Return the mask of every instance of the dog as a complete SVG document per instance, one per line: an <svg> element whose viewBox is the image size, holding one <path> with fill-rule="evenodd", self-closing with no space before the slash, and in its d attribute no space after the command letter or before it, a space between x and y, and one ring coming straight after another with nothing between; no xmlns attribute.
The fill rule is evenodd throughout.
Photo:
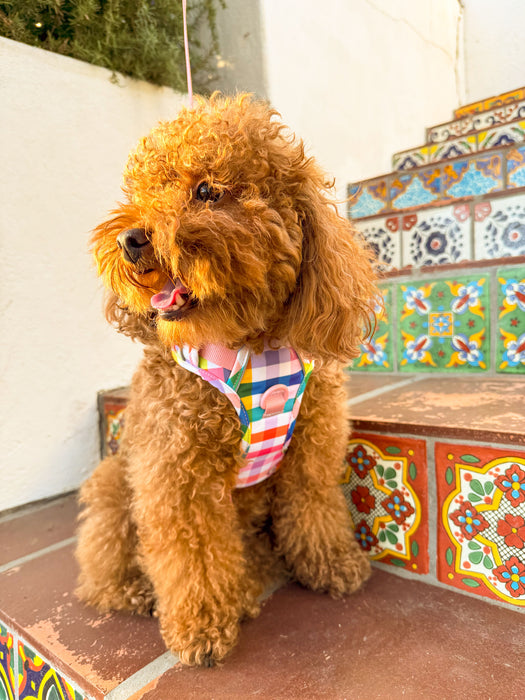
<svg viewBox="0 0 525 700"><path fill-rule="evenodd" d="M354 537L340 483L348 434L344 366L359 353L359 344L370 323L376 294L372 257L347 220L338 213L329 193L333 185L272 108L246 94L228 98L215 94L153 129L130 156L123 176L126 199L93 233L92 248L100 275L109 291L105 315L120 331L144 343L144 357L132 381L120 451L104 459L80 490L82 506L77 553L80 570L77 596L100 611L123 610L158 616L164 642L185 664L208 666L221 662L238 641L240 620L258 615L262 593L281 576L337 598L354 592L370 574L370 563Z"/></svg>

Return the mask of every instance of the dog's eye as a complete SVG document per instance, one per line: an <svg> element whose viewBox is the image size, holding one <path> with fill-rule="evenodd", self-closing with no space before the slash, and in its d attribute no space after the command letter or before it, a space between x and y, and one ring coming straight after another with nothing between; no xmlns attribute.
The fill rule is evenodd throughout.
<svg viewBox="0 0 525 700"><path fill-rule="evenodd" d="M195 193L195 198L200 201L207 202L216 202L222 198L224 192L218 189L211 186L205 182L201 182L197 187Z"/></svg>

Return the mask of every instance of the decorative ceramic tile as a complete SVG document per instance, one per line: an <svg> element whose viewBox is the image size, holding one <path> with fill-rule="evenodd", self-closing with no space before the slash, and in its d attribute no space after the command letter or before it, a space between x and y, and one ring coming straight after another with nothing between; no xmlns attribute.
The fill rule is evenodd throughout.
<svg viewBox="0 0 525 700"><path fill-rule="evenodd" d="M424 440L419 440L372 435L362 435L354 434L349 440L346 460L347 466L343 482L343 487L358 542L371 558L419 573L428 573L428 517L426 449Z"/></svg>
<svg viewBox="0 0 525 700"><path fill-rule="evenodd" d="M429 160L429 149L426 145L422 147L408 150L394 154L392 161L394 171L395 170L408 170L428 164Z"/></svg>
<svg viewBox="0 0 525 700"><path fill-rule="evenodd" d="M454 113L456 119L466 115L485 111L513 102L525 99L525 88L518 88L518 89L493 97L458 108Z"/></svg>
<svg viewBox="0 0 525 700"><path fill-rule="evenodd" d="M363 235L368 244L375 250L378 262L383 269L399 268L401 265L401 253L400 248L401 244L399 228L401 224L397 215L386 218L385 217L369 219L362 221L356 221L355 226Z"/></svg>
<svg viewBox="0 0 525 700"><path fill-rule="evenodd" d="M498 303L499 313L498 320L499 329L496 353L496 370L500 372L525 374L525 265L518 268L499 268L498 273Z"/></svg>
<svg viewBox="0 0 525 700"><path fill-rule="evenodd" d="M473 132L489 129L498 125L506 124L513 121L525 118L525 101L519 101L503 105L484 112L468 115L452 121L439 125L431 127L426 131L426 139L427 143L438 143L469 134Z"/></svg>
<svg viewBox="0 0 525 700"><path fill-rule="evenodd" d="M436 443L435 453L438 500L438 578L449 585L518 606L525 606L525 453L511 447L507 450L465 445Z"/></svg>
<svg viewBox="0 0 525 700"><path fill-rule="evenodd" d="M521 194L510 197L497 198L476 203L474 206L475 260L522 255L525 255L525 194Z"/></svg>
<svg viewBox="0 0 525 700"><path fill-rule="evenodd" d="M16 697L15 674L15 662L14 657L15 653L14 644L14 639L12 633L0 622L0 698L7 700L14 700Z"/></svg>
<svg viewBox="0 0 525 700"><path fill-rule="evenodd" d="M369 216L373 216L382 212L388 208L388 186L385 177L375 179L353 184L348 186L349 208L349 214L352 219L356 219Z"/></svg>
<svg viewBox="0 0 525 700"><path fill-rule="evenodd" d="M475 136L470 136L451 140L431 146L429 152L429 163L452 159L460 156L474 154L477 150L476 145L477 145Z"/></svg>
<svg viewBox="0 0 525 700"><path fill-rule="evenodd" d="M439 197L441 182L440 172L439 168L433 168L425 169L414 172L398 173L393 177L390 188L391 209L395 210L424 205L435 202Z"/></svg>
<svg viewBox="0 0 525 700"><path fill-rule="evenodd" d="M84 696L73 687L70 683L26 645L19 641L18 645L19 665L19 696L20 700L38 700L42 699L49 700L83 700Z"/></svg>
<svg viewBox="0 0 525 700"><path fill-rule="evenodd" d="M519 121L484 131L480 131L477 135L477 149L478 151L520 143L525 140L525 121Z"/></svg>
<svg viewBox="0 0 525 700"><path fill-rule="evenodd" d="M108 401L104 403L103 427L104 425L102 450L103 456L116 453L119 446L125 419L124 413L126 408L125 404L120 403L112 403Z"/></svg>
<svg viewBox="0 0 525 700"><path fill-rule="evenodd" d="M470 259L471 255L470 230L470 209L468 204L462 204L454 207L431 208L403 217L403 255L402 266L413 265L419 266L423 265L451 263L464 259Z"/></svg>
<svg viewBox="0 0 525 700"><path fill-rule="evenodd" d="M507 152L507 187L512 188L525 186L525 146L521 147L515 148Z"/></svg>
<svg viewBox="0 0 525 700"><path fill-rule="evenodd" d="M400 369L402 371L478 372L487 370L490 359L489 306L489 283L486 278L477 276L432 281L424 280L400 285L398 296L399 326Z"/></svg>
<svg viewBox="0 0 525 700"><path fill-rule="evenodd" d="M391 371L395 370L394 363L392 341L392 323L391 319L392 299L393 289L392 285L380 285L380 291L382 295L382 302L378 304L374 310L376 317L376 330L372 338L361 344L362 353L359 358L355 359L352 365L352 370L385 371Z"/></svg>
<svg viewBox="0 0 525 700"><path fill-rule="evenodd" d="M502 158L500 154L492 154L485 156L474 156L468 159L454 161L442 166L442 182L441 193L442 197L449 197L458 198L479 195L497 191L503 188L503 181Z"/></svg>

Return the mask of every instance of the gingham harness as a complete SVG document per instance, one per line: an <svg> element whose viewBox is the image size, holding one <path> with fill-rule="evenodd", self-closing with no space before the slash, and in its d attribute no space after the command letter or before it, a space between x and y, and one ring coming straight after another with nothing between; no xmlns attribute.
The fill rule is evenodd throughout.
<svg viewBox="0 0 525 700"><path fill-rule="evenodd" d="M267 344L261 354L252 353L245 345L236 351L217 345L209 345L199 350L186 345L181 347L175 346L172 350L173 357L179 365L201 377L223 393L231 402L240 420L242 432L241 450L245 461L239 472L236 487L241 488L259 483L277 471L282 458L290 443L305 388L313 368L313 362L303 361L294 349L289 347L272 348Z"/></svg>

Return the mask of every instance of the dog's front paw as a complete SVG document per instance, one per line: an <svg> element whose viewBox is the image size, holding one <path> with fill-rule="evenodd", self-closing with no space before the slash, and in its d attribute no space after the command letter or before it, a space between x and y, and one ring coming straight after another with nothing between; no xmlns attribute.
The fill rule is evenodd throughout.
<svg viewBox="0 0 525 700"><path fill-rule="evenodd" d="M209 615L207 620L198 617L182 625L180 620L174 621L165 618L161 623L162 635L167 646L174 653L178 654L182 663L191 666L211 667L221 662L232 650L237 642L239 634L239 621L235 618L230 620L226 619L209 623Z"/></svg>

